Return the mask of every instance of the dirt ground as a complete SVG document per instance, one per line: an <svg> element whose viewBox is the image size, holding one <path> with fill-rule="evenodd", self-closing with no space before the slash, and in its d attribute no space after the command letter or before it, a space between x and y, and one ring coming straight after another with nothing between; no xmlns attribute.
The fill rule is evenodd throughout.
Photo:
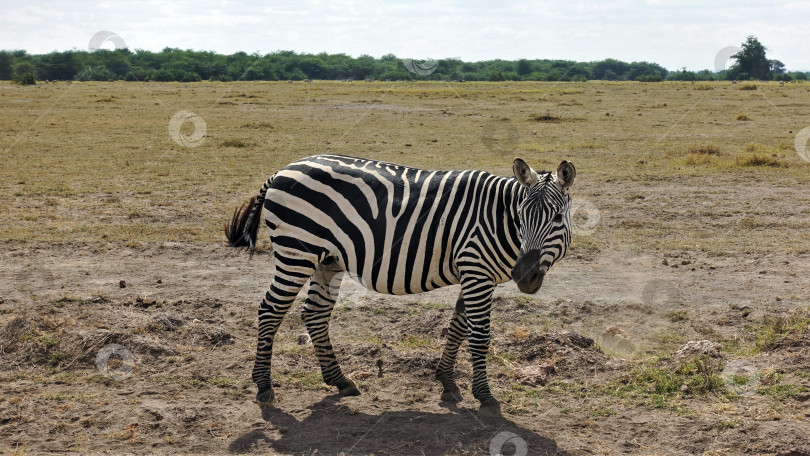
<svg viewBox="0 0 810 456"><path fill-rule="evenodd" d="M56 340L54 349L43 348L40 340L4 343L3 396L0 424L4 452L222 453L343 454L488 454L492 440L502 432L516 433L531 454L783 454L788 449L806 447L810 404L807 393L778 399L751 391L732 400L686 396L678 401L685 410L660 409L616 400L603 393L583 394L545 386L522 398L516 371L556 360L550 381L578 385L600 385L627 374L637 363L628 351L612 352L572 341L569 334L580 334L598 341L607 326L621 327L638 351L655 344L656 336L674 330L685 339L732 338L741 331L739 313L730 306L745 301L751 312L744 320L757 321L765 314L789 311L807 295L807 282L795 279L810 270L810 257L722 258L687 256L697 269L662 267L660 257L569 259L550 272L539 299L526 299L512 283L499 286L495 297L494 354L509 354L489 363L495 394L504 401L504 419L479 418L469 392L458 407L438 402L440 388L432 377L456 293L455 287L410 297L392 297L366 293L348 283L343 287L354 302L342 302L333 321L333 338L345 371L358 380L364 395L342 399L320 382L312 345L297 345L297 335L307 332L294 310L281 329L274 364L278 406L261 410L252 400L255 392L249 376L254 347L256 302L272 269L268 253L249 256L225 247L175 244L153 249L11 248L3 252L2 314L24 320L23 333ZM795 349L779 349L743 359L760 372L808 372L808 345ZM134 358L103 375L95 364L98 351L108 343L123 346ZM666 286L678 286L678 302L644 303L644 288L652 283L667 302ZM703 315L673 324L661 315L682 303L686 313ZM55 351L65 355L57 367L31 360ZM470 363L461 352L460 382L469 388ZM382 378L374 362L383 359ZM543 320L548 326L520 324Z"/></svg>
<svg viewBox="0 0 810 456"><path fill-rule="evenodd" d="M682 84L424 84L307 84L73 84L69 89L0 85L1 204L5 207L0 229L0 453L378 455L613 455L810 455L810 213L807 189L810 167L791 147L795 133L810 123L810 92L805 85L762 86L746 92L720 83L704 88ZM358 383L362 396L342 398L323 384L311 343L295 306L280 329L272 365L278 403L260 409L250 377L256 342L256 311L274 270L265 232L255 256L226 247L220 230L233 205L250 198L271 171L299 156L329 150L435 168L480 168L505 175L515 154L547 167L569 157L579 169L573 193L582 203L570 256L551 269L538 295L522 295L512 282L496 288L488 377L505 414L501 419L481 418L470 392L471 369L466 348L459 355L458 378L465 400L456 406L439 402L440 385L433 379L458 287L404 297L379 296L346 279L332 322L332 340L345 372ZM183 149L168 134L169 117L180 109L195 109L209 125L204 144ZM752 150L773 161L749 168ZM733 120L742 111L753 120Z"/></svg>

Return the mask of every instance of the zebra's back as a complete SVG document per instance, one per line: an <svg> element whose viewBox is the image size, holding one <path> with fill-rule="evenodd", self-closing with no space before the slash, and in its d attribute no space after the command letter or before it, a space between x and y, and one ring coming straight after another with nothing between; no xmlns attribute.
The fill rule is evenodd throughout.
<svg viewBox="0 0 810 456"><path fill-rule="evenodd" d="M426 291L460 282L454 262L456 253L464 246L458 241L466 238L478 221L475 201L481 198L482 189L486 184L505 179L482 171L430 171L372 160L335 155L318 155L294 162L277 173L265 198L265 214L274 244L296 248L305 247L322 261L333 256L340 268L347 271L369 288L388 294L408 294Z"/></svg>

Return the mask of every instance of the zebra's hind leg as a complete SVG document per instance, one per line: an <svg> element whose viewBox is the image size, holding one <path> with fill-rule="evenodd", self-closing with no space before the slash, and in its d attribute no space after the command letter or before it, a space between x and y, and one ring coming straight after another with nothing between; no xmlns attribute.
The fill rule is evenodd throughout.
<svg viewBox="0 0 810 456"><path fill-rule="evenodd" d="M258 389L256 400L261 405L269 404L275 400L271 377L271 367L273 344L276 333L285 315L295 300L298 293L315 270L314 264L298 259L291 259L285 262L285 257L276 252L276 269L271 287L267 292L258 310L258 342L256 356L252 374L252 378Z"/></svg>
<svg viewBox="0 0 810 456"><path fill-rule="evenodd" d="M338 296L342 280L343 273L332 265L321 263L311 279L307 298L302 311L302 317L314 346L321 367L323 379L326 384L337 387L340 394L346 396L356 396L362 394L353 382L344 375L334 353L329 334L329 321Z"/></svg>
<svg viewBox="0 0 810 456"><path fill-rule="evenodd" d="M436 378L442 383L443 389L441 396L441 401L452 402L460 402L463 398L460 390L454 379L454 370L456 362L457 354L462 343L468 337L469 331L462 296L460 294L455 307L455 310L448 329L447 340L441 359L436 371Z"/></svg>

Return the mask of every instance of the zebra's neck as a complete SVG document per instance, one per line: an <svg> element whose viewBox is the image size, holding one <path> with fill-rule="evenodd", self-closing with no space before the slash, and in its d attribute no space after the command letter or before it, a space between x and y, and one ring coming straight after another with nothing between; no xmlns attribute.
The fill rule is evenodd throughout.
<svg viewBox="0 0 810 456"><path fill-rule="evenodd" d="M512 268L519 254L521 245L520 234L520 230L519 209L528 192L527 188L519 183L516 178L510 178L505 190L506 196L505 202L507 223L510 228L507 233L511 241L511 251L509 256L512 260L508 266Z"/></svg>

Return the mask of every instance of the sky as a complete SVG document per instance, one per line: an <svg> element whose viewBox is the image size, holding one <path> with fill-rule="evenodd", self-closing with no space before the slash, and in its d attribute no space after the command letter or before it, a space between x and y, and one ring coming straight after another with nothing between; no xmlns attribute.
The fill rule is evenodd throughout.
<svg viewBox="0 0 810 456"><path fill-rule="evenodd" d="M716 69L715 58L730 46L739 46L750 35L755 35L768 50L768 58L781 60L789 71L810 71L810 1L681 1L659 0L635 1L569 1L549 0L540 2L484 1L294 1L110 1L0 1L0 49L23 49L33 54L74 49L87 50L94 35L101 31L113 32L128 48L158 51L166 47L233 53L240 51L264 54L279 50L313 53L345 53L354 57L365 54L377 57L393 52L397 57L418 59L459 58L465 61L498 59L559 59L591 61L613 58L625 61L653 61L672 71L685 67L689 70ZM107 40L100 47L113 49L115 40Z"/></svg>

